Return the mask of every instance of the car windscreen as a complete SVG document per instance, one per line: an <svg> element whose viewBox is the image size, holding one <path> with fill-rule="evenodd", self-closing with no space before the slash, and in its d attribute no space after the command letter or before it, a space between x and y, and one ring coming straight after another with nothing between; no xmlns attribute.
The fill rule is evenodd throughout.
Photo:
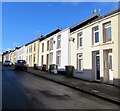
<svg viewBox="0 0 120 111"><path fill-rule="evenodd" d="M11 61L4 61L8 63L9 62Z"/></svg>

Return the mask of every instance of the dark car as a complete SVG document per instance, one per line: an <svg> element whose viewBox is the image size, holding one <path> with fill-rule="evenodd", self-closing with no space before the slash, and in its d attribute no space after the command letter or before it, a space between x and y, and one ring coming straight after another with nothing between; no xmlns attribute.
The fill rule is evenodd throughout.
<svg viewBox="0 0 120 111"><path fill-rule="evenodd" d="M25 60L17 60L17 62L15 64L15 69L17 70L18 69L23 70L27 70L27 64Z"/></svg>

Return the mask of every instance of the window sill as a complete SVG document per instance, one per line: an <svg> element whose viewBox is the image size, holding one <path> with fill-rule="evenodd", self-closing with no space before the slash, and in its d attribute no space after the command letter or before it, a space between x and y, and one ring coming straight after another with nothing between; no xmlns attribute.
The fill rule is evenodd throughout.
<svg viewBox="0 0 120 111"><path fill-rule="evenodd" d="M90 47L95 47L100 46L100 43L96 44L94 44Z"/></svg>
<svg viewBox="0 0 120 111"><path fill-rule="evenodd" d="M61 48L61 46L57 46L57 48Z"/></svg>
<svg viewBox="0 0 120 111"><path fill-rule="evenodd" d="M113 41L108 41L110 42L106 42L101 44L99 43L100 44L95 44L90 47L92 47L103 46L104 45L113 44L115 42Z"/></svg>
<svg viewBox="0 0 120 111"><path fill-rule="evenodd" d="M60 49L62 47L57 47L57 49Z"/></svg>
<svg viewBox="0 0 120 111"><path fill-rule="evenodd" d="M77 50L82 50L83 48L84 47L81 47L77 48Z"/></svg>
<svg viewBox="0 0 120 111"><path fill-rule="evenodd" d="M100 45L106 45L115 43L113 42L115 41L110 41L108 42L103 43Z"/></svg>

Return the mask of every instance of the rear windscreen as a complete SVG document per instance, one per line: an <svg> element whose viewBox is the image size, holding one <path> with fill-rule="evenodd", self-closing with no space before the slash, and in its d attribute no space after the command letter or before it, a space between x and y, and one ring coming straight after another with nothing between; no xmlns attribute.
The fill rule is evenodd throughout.
<svg viewBox="0 0 120 111"><path fill-rule="evenodd" d="M26 63L25 60L18 60L18 63Z"/></svg>

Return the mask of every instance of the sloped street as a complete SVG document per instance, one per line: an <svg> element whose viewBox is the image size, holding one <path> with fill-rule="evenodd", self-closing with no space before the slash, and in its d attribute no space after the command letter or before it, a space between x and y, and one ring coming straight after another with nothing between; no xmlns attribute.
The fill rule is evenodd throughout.
<svg viewBox="0 0 120 111"><path fill-rule="evenodd" d="M90 95L70 88L47 80L31 74L26 72L19 71L15 71L14 68L3 67L2 74L2 83L3 81L2 88L2 100L3 110L8 109L17 109L15 110L22 109L65 109L118 109L118 105L111 103L108 102Z"/></svg>

